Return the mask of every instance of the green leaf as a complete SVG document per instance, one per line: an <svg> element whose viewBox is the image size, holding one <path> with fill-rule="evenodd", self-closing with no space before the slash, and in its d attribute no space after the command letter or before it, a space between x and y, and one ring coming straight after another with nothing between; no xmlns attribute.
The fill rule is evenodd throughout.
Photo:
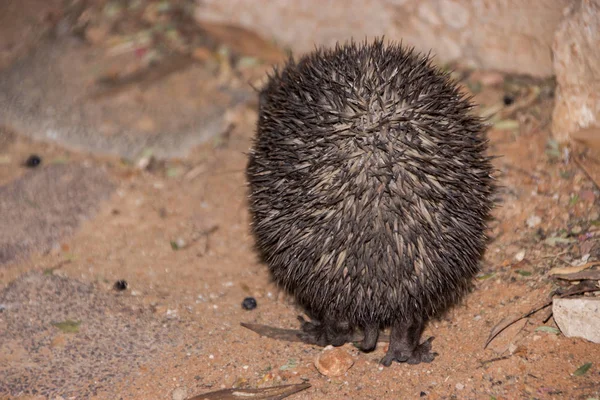
<svg viewBox="0 0 600 400"><path fill-rule="evenodd" d="M497 275L495 274L497 273L486 273L488 274L484 274L476 277L478 278L476 279L482 280L486 280L491 278Z"/></svg>
<svg viewBox="0 0 600 400"><path fill-rule="evenodd" d="M52 325L60 330L64 333L75 333L79 332L80 321L66 320L65 321L56 323L52 323Z"/></svg>
<svg viewBox="0 0 600 400"><path fill-rule="evenodd" d="M546 326L540 326L536 328L535 331L543 332L555 334L559 334L560 332L560 330L554 327Z"/></svg>
<svg viewBox="0 0 600 400"><path fill-rule="evenodd" d="M573 374L575 376L582 376L587 373L590 368L591 368L592 364L591 361L580 366Z"/></svg>
<svg viewBox="0 0 600 400"><path fill-rule="evenodd" d="M515 272L522 276L531 276L532 274L531 272L522 270L516 270Z"/></svg>
<svg viewBox="0 0 600 400"><path fill-rule="evenodd" d="M556 246L560 244L567 244L574 243L575 239L559 237L549 237L544 240L544 243L550 246Z"/></svg>
<svg viewBox="0 0 600 400"><path fill-rule="evenodd" d="M494 128L498 130L517 130L519 127L519 122L516 120L506 119L508 120L501 120L494 123Z"/></svg>
<svg viewBox="0 0 600 400"><path fill-rule="evenodd" d="M287 370L291 369L296 368L298 364L298 360L294 358L290 358L287 363L279 368L279 370Z"/></svg>

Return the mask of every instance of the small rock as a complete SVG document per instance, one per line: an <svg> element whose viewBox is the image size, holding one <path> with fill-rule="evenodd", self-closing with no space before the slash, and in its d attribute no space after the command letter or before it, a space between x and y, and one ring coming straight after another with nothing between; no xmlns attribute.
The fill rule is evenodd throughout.
<svg viewBox="0 0 600 400"><path fill-rule="evenodd" d="M582 231L582 227L578 225L574 226L571 230L571 233L576 235L581 233Z"/></svg>
<svg viewBox="0 0 600 400"><path fill-rule="evenodd" d="M520 262L524 260L526 252L524 251L526 250L520 250L519 252L515 254L514 259L518 262Z"/></svg>
<svg viewBox="0 0 600 400"><path fill-rule="evenodd" d="M463 386L465 385L461 383L457 383L455 386L457 390L463 390L465 386Z"/></svg>
<svg viewBox="0 0 600 400"><path fill-rule="evenodd" d="M187 390L184 388L180 387L173 390L172 395L172 400L185 400L187 397Z"/></svg>
<svg viewBox="0 0 600 400"><path fill-rule="evenodd" d="M599 219L600 217L600 213L597 211L593 211L589 214L588 219L590 221L595 221Z"/></svg>
<svg viewBox="0 0 600 400"><path fill-rule="evenodd" d="M536 215L532 215L527 219L526 224L529 228L533 228L537 226L541 223L542 220L541 217L540 217Z"/></svg>
<svg viewBox="0 0 600 400"><path fill-rule="evenodd" d="M354 362L352 358L347 352L340 348L335 348L332 346L326 346L323 350L315 359L314 364L318 371L322 374L330 377L343 375L346 372L351 368Z"/></svg>
<svg viewBox="0 0 600 400"><path fill-rule="evenodd" d="M558 326L564 335L568 337L581 337L595 343L600 343L600 298L589 298L555 298L553 301L553 307L552 309L554 318Z"/></svg>

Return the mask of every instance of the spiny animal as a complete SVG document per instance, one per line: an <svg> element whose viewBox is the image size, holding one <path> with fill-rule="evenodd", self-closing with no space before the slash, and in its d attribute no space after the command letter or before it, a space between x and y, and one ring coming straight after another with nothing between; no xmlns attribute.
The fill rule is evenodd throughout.
<svg viewBox="0 0 600 400"><path fill-rule="evenodd" d="M461 93L448 74L435 67L431 59L397 43L385 44L380 38L371 42L338 44L332 49L320 48L296 61L292 57L281 70L275 69L261 92L256 136L250 152L247 173L252 227L257 246L276 281L293 295L312 320L302 322L303 339L311 344L339 346L350 340L355 332L363 331L362 351L374 350L381 329L391 327L390 347L381 362L388 367L393 361L413 363L432 362L431 338L419 343L426 322L457 302L468 290L486 246L485 226L494 203L493 167L487 152L486 123L472 113L473 103Z"/></svg>

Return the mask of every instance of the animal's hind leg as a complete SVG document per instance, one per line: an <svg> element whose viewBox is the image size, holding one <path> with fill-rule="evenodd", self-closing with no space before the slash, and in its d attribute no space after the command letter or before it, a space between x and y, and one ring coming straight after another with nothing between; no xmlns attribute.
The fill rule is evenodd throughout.
<svg viewBox="0 0 600 400"><path fill-rule="evenodd" d="M379 325L375 324L371 325L368 325L363 328L364 337L359 346L362 351L369 352L375 349L379 335Z"/></svg>
<svg viewBox="0 0 600 400"><path fill-rule="evenodd" d="M352 338L354 331L347 321L343 321L331 319L326 319L322 321L318 321L314 319L309 322L304 320L302 317L298 317L301 323L302 332L299 337L306 343L322 346L331 345L336 346L340 346L350 341Z"/></svg>
<svg viewBox="0 0 600 400"><path fill-rule="evenodd" d="M431 362L438 354L431 351L431 342L433 338L432 336L419 345L419 341L424 328L425 322L423 318L417 318L408 321L398 320L393 324L390 339L389 349L381 362L384 366L390 366L393 361L404 362L411 364L418 364L422 362Z"/></svg>

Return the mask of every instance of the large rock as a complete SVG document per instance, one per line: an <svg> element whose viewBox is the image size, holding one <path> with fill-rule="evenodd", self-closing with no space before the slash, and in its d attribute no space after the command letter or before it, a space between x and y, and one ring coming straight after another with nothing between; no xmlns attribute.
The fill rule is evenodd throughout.
<svg viewBox="0 0 600 400"><path fill-rule="evenodd" d="M582 0L578 7L574 7L570 13L560 25L557 31L553 45L554 59L554 67L558 86L557 90L552 129L556 139L562 142L567 140L571 134L588 127L600 126L600 0Z"/></svg>
<svg viewBox="0 0 600 400"><path fill-rule="evenodd" d="M325 2L318 0L296 1L280 1L258 0L250 2L242 0L204 0L199 3L196 15L197 19L233 23L257 30L265 37L271 37L298 52L312 51L315 44L332 45L337 41L344 41L351 37L361 41L365 36L371 37L385 35L388 39L403 40L423 51L433 50L441 62L455 60L465 61L476 67L541 76L552 76L552 57L551 48L554 31L560 22L565 7L580 0L539 0L532 2L513 0L355 0L340 2Z"/></svg>
<svg viewBox="0 0 600 400"><path fill-rule="evenodd" d="M229 123L226 119L226 111L256 97L250 86L235 89L223 84L203 66L172 58L174 72L150 83L131 85L113 94L98 84L103 72L119 69L120 57L112 56L99 46L86 45L75 39L61 37L57 40L46 39L33 51L0 73L0 122L19 132L39 140L52 141L68 148L115 155L134 160L147 150L159 157L184 157L195 146L223 132Z"/></svg>
<svg viewBox="0 0 600 400"><path fill-rule="evenodd" d="M553 315L556 322L563 334L568 337L579 337L584 338L595 343L600 343L600 298L587 298L555 298L553 301Z"/></svg>

